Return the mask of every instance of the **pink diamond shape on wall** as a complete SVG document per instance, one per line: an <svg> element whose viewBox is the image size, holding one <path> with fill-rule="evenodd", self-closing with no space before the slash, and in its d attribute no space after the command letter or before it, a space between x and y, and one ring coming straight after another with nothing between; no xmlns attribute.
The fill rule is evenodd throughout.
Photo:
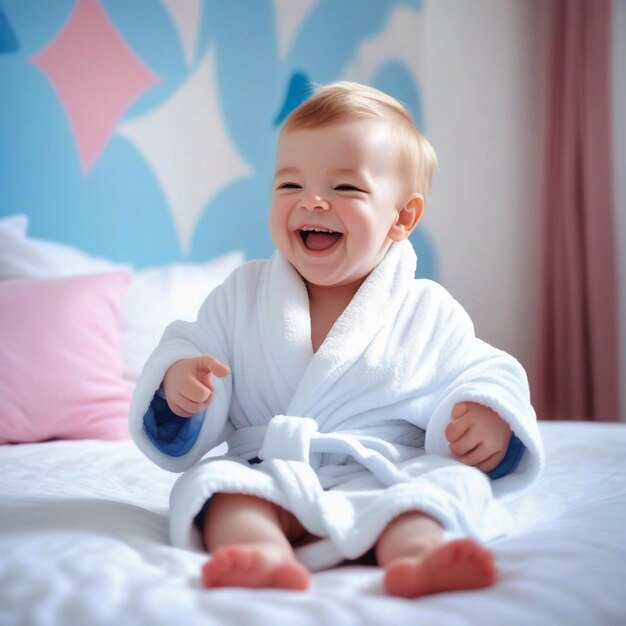
<svg viewBox="0 0 626 626"><path fill-rule="evenodd" d="M115 129L118 121L133 101L148 89L159 83L158 79L135 54L120 34L98 0L78 0L70 18L60 32L46 48L31 58L31 62L42 70L51 82L67 114L77 145L83 172L87 173L101 154Z"/></svg>

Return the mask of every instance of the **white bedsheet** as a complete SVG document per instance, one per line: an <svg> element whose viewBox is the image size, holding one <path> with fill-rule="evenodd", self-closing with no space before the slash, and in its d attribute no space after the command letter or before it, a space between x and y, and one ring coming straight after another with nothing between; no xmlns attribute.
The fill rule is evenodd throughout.
<svg viewBox="0 0 626 626"><path fill-rule="evenodd" d="M547 467L537 485L511 505L518 523L515 534L492 544L501 576L497 585L487 590L441 594L417 600L393 599L382 594L379 568L351 565L315 574L313 589L307 593L241 589L205 590L200 587L199 569L206 556L168 546L166 512L170 486L177 476L151 465L131 443L70 441L0 447L0 625L73 626L144 624L224 625L228 624L320 626L381 624L464 626L474 625L607 626L626 624L626 425L568 424L541 424L546 446Z"/></svg>

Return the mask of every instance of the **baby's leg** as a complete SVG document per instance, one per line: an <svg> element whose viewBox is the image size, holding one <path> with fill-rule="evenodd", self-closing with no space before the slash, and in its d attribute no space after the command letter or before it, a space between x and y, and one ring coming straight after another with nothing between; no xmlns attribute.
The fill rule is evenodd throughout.
<svg viewBox="0 0 626 626"><path fill-rule="evenodd" d="M210 587L278 588L301 590L307 589L311 583L309 573L295 558L289 539L295 539L302 528L294 517L266 500L239 494L216 494L211 501L204 519L203 534L206 548L212 556L202 569L204 585Z"/></svg>
<svg viewBox="0 0 626 626"><path fill-rule="evenodd" d="M391 522L380 536L376 548L376 554L379 565L384 568L384 589L391 595L410 598L445 591L480 588L492 585L495 580L495 570L492 554L485 548L472 539L461 539L444 543L441 526L432 518L417 512L402 515Z"/></svg>

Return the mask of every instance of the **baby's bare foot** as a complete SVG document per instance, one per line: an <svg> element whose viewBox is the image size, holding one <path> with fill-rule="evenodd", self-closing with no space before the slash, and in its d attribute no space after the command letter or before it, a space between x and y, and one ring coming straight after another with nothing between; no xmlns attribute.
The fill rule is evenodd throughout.
<svg viewBox="0 0 626 626"><path fill-rule="evenodd" d="M445 591L482 588L490 586L495 582L496 574L492 554L485 548L471 539L461 539L442 544L427 552L423 556L400 558L389 563L385 569L384 584L387 594L409 598Z"/></svg>
<svg viewBox="0 0 626 626"><path fill-rule="evenodd" d="M293 556L286 555L284 550L270 544L242 544L220 548L214 552L209 560L202 568L202 577L205 586L210 588L221 587L274 588L297 590L307 590L310 585L310 574Z"/></svg>

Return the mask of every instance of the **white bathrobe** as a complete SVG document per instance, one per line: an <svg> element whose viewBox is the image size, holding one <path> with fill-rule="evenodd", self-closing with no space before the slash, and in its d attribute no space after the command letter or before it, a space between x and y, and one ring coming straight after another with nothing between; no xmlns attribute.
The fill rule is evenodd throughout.
<svg viewBox="0 0 626 626"><path fill-rule="evenodd" d="M510 521L504 503L506 496L529 485L539 475L545 458L524 372L516 360L476 338L466 311L437 283L415 279L416 257L410 242L393 244L383 261L366 280L316 353L312 351L308 295L301 277L279 252L268 261L253 261L241 267L208 296L195 323L177 322L171 324L143 370L131 405L130 428L135 442L154 462L171 471L184 472L172 490L170 502L170 536L175 546L201 548L201 538L192 521L214 492L238 492L263 497L292 512L309 532L322 540L296 550L296 556L313 571L365 554L392 518L411 510L423 511L439 521L449 536L474 536L483 542L508 532ZM205 414L192 417L202 423L196 443L182 456L167 456L154 445L145 431L143 417L169 366L177 360L209 353L230 366L232 375L215 381L214 397ZM461 401L474 401L492 408L508 423L527 448L515 472L496 480L453 459L444 435L453 405ZM227 456L204 456L223 440L228 442Z"/></svg>

